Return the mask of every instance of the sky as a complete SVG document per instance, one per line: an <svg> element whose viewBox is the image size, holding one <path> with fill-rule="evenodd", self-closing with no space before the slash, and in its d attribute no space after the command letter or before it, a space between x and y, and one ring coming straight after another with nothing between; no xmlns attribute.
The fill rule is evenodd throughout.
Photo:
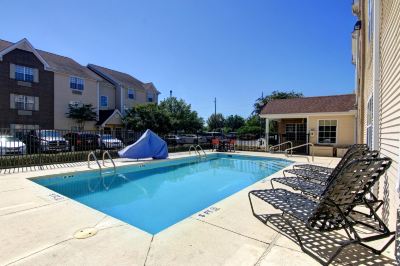
<svg viewBox="0 0 400 266"><path fill-rule="evenodd" d="M16 42L26 37L35 48L70 57L83 65L94 63L129 74L144 82L153 82L160 92L159 100L168 97L171 89L173 95L188 102L205 119L214 112L214 98L217 97L217 111L225 115L238 114L245 117L249 116L254 102L262 93L266 95L275 90L295 90L307 96L314 96L353 93L354 84L354 68L351 63L351 33L355 20L351 12L351 0L246 0L127 0L123 1L89 0L70 0L66 1L42 0L32 1L21 0L17 1L3 1L0 19L0 39Z"/></svg>

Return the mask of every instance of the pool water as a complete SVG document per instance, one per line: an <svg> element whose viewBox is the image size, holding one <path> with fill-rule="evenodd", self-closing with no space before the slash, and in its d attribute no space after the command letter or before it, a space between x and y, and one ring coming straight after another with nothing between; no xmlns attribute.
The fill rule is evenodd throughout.
<svg viewBox="0 0 400 266"><path fill-rule="evenodd" d="M189 158L151 163L138 166L118 167L116 176L112 172L104 173L104 178L101 178L98 171L93 171L64 176L31 179L33 181L61 194L141 229L151 234L155 234L191 215L280 170L292 162L287 160L237 155L212 154L203 159Z"/></svg>

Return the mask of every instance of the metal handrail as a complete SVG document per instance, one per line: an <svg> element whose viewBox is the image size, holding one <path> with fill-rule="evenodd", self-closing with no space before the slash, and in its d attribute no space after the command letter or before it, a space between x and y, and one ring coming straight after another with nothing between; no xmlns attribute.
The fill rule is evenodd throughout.
<svg viewBox="0 0 400 266"><path fill-rule="evenodd" d="M200 153L199 152L194 145L191 145L189 148L189 156L191 153L192 147L193 149L197 154L199 157L200 155Z"/></svg>
<svg viewBox="0 0 400 266"><path fill-rule="evenodd" d="M108 151L104 151L103 154L102 158L102 162L103 166L107 166L105 164L105 156L107 155L108 157L111 161L113 165L114 169L114 173L116 173L116 167L115 163L110 154Z"/></svg>
<svg viewBox="0 0 400 266"><path fill-rule="evenodd" d="M293 148L293 142L291 141L287 141L273 146L271 146L269 148L270 153L271 151L271 149L282 146L282 145L290 143L290 148Z"/></svg>
<svg viewBox="0 0 400 266"><path fill-rule="evenodd" d="M101 177L102 175L102 168L94 152L90 152L88 155L88 168L90 168L90 159L92 155L93 157L95 160L95 161L99 167L100 175Z"/></svg>
<svg viewBox="0 0 400 266"><path fill-rule="evenodd" d="M288 156L288 151L292 152L290 153L293 154L293 150L301 147L308 146L314 147L314 144L312 143L306 143L301 145L300 145L286 149L285 152L286 156ZM312 160L314 163L314 148L312 148Z"/></svg>
<svg viewBox="0 0 400 266"><path fill-rule="evenodd" d="M201 150L203 152L204 156L204 157L208 157L207 156L205 152L200 145L197 145L195 148L195 149L198 153L200 157L201 156L200 153ZM200 151L198 151L197 149L198 147Z"/></svg>

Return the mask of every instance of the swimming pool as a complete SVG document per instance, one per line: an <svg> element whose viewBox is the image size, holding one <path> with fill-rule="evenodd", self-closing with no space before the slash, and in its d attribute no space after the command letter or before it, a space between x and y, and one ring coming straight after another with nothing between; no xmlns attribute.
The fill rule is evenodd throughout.
<svg viewBox="0 0 400 266"><path fill-rule="evenodd" d="M117 168L117 174L107 173L101 178L98 171L83 172L76 174L31 179L35 182L61 194L150 233L155 234L201 210L280 170L293 162L286 160L252 156L217 154L213 154L201 159L191 157L185 158Z"/></svg>

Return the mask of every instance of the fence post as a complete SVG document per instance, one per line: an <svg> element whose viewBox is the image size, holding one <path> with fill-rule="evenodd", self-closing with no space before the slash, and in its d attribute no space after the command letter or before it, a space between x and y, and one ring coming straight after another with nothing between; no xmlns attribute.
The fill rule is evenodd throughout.
<svg viewBox="0 0 400 266"><path fill-rule="evenodd" d="M39 129L39 130L38 134L39 133L38 137L39 135L38 141L35 141L34 139L34 145L35 147L36 143L40 143L37 145L39 145L38 149L39 155L39 167L42 171L43 167L42 164L41 147L42 143L41 145L41 138L40 140L41 133L41 129ZM29 138L31 142L33 140L31 139L36 137L35 136L30 136Z"/></svg>

